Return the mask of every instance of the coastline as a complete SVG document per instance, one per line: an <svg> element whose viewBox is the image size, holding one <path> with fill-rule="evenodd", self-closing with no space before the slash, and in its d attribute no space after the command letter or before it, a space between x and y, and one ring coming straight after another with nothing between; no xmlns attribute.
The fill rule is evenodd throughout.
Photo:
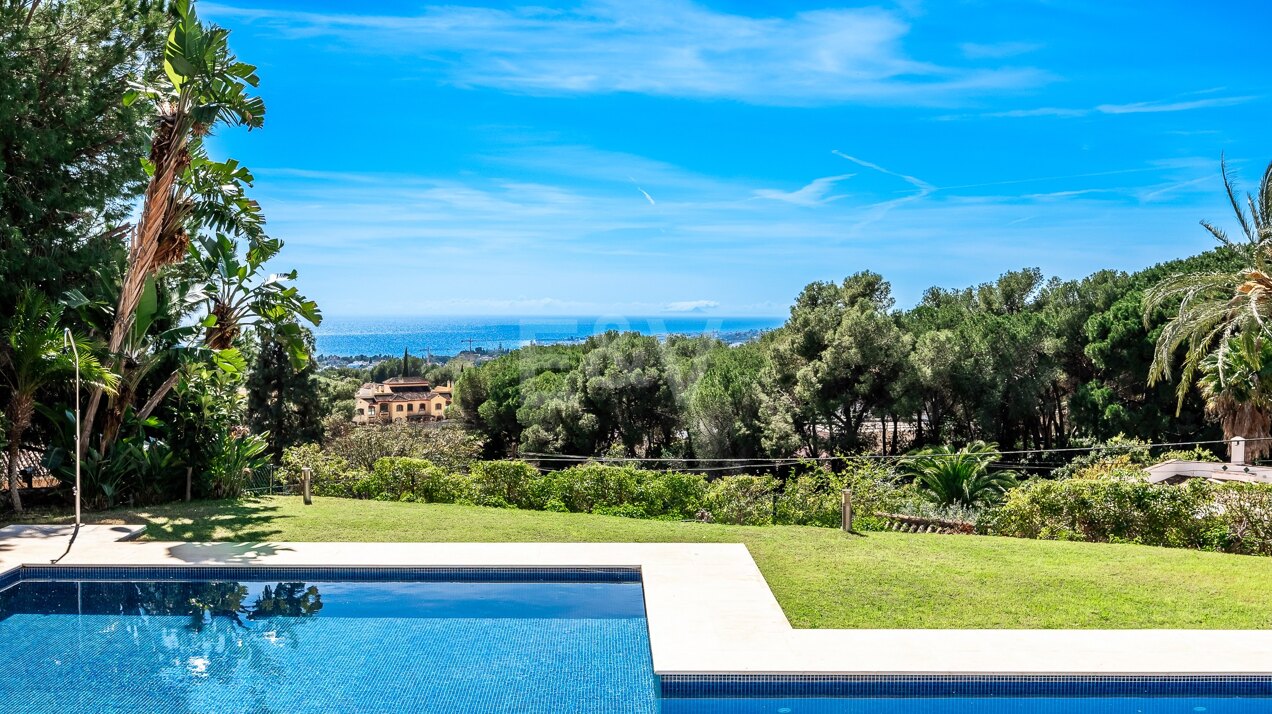
<svg viewBox="0 0 1272 714"><path fill-rule="evenodd" d="M491 316L391 317L387 318L333 317L315 330L316 353L320 361L338 361L343 358L366 361L400 356L405 349L416 355L430 354L436 359L458 355L465 352L498 353L533 344L547 345L581 343L589 337L609 331L632 332L664 338L672 335L711 336L729 343L748 342L784 323L784 317L678 315L632 317L610 316L559 317L555 316Z"/></svg>

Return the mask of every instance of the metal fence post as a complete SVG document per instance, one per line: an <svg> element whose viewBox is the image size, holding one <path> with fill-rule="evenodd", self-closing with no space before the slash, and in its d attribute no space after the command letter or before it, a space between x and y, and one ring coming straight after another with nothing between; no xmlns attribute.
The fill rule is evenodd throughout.
<svg viewBox="0 0 1272 714"><path fill-rule="evenodd" d="M187 467L186 480L185 501L189 503L192 499L192 467Z"/></svg>
<svg viewBox="0 0 1272 714"><path fill-rule="evenodd" d="M852 520L853 516L852 509L851 493L850 489L845 488L842 492L841 517L841 527L843 531L849 533L853 532L852 525Z"/></svg>
<svg viewBox="0 0 1272 714"><path fill-rule="evenodd" d="M303 501L304 505L312 505L311 482L312 470L308 467L304 467L302 470L303 496Z"/></svg>

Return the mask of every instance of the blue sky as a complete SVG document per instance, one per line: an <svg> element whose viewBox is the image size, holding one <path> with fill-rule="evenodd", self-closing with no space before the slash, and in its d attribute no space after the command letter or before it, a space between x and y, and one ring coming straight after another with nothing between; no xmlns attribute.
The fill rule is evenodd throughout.
<svg viewBox="0 0 1272 714"><path fill-rule="evenodd" d="M252 166L272 234L287 241L283 262L300 270L302 288L332 315L532 314L783 314L803 285L871 268L890 280L900 305L913 304L928 286L963 287L1027 265L1070 279L1108 266L1129 270L1210 248L1199 219L1231 223L1218 172L1222 152L1243 184L1252 187L1272 155L1265 33L1272 11L1262 2L954 1L858 5L787 2L592 2L555 6L265 0L201 2L200 14L233 30L232 44L242 59L258 64L269 115L260 132L224 131L212 148Z"/></svg>

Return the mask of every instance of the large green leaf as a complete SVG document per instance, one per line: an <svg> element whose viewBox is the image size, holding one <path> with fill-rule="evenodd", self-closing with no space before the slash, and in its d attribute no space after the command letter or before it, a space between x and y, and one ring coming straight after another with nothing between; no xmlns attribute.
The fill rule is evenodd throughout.
<svg viewBox="0 0 1272 714"><path fill-rule="evenodd" d="M141 297L134 315L133 334L134 340L140 340L148 333L159 311L157 288L155 278L152 276L146 280Z"/></svg>

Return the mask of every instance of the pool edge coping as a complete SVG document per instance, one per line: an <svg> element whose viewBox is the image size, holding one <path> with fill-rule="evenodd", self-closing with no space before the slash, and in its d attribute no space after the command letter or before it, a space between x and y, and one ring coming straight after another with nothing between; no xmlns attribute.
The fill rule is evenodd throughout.
<svg viewBox="0 0 1272 714"><path fill-rule="evenodd" d="M811 630L792 628L747 549L742 544L590 543L201 543L106 540L103 532L74 547L64 566L285 568L292 567L370 568L448 567L489 568L605 567L638 569L643 584L654 673L670 677L945 677L1249 677L1272 676L1272 631L1248 630ZM21 566L49 567L48 563L25 557L15 563L6 553L0 565L0 582Z"/></svg>

